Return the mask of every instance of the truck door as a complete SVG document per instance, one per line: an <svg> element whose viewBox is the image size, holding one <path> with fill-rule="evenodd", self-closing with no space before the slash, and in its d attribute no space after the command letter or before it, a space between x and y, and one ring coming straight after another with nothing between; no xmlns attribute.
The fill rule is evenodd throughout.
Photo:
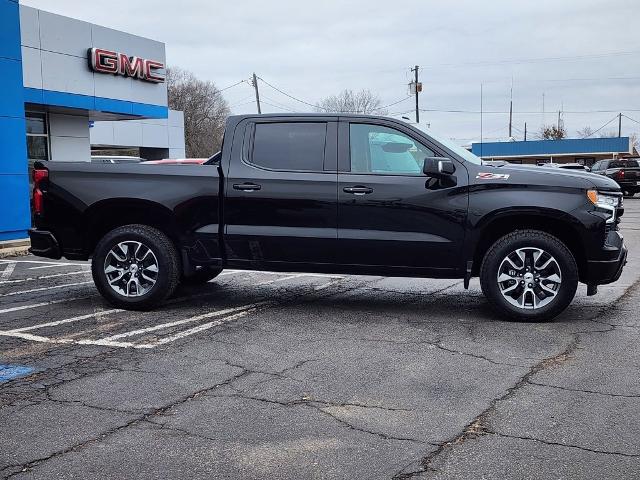
<svg viewBox="0 0 640 480"><path fill-rule="evenodd" d="M338 224L338 254L340 263L365 266L401 267L394 273L405 274L412 271L437 276L451 274L454 270L462 268L465 262L462 254L468 198L468 174L461 162L454 162L457 166L455 184L444 184L423 174L424 157L446 156L434 145L429 145L426 139L417 140L415 132L397 122L354 118L350 120L345 118L339 123Z"/></svg>
<svg viewBox="0 0 640 480"><path fill-rule="evenodd" d="M261 117L240 123L241 141L235 140L226 182L226 195L224 207L227 258L230 265L267 265L274 269L286 269L295 268L292 263L304 264L335 263L337 236L337 118L315 117L288 119L284 117Z"/></svg>

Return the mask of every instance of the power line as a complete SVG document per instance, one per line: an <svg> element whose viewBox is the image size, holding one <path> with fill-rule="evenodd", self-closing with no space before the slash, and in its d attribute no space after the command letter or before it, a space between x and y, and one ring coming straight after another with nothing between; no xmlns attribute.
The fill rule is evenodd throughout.
<svg viewBox="0 0 640 480"><path fill-rule="evenodd" d="M254 104L256 103L255 99L247 102L246 102L234 105L233 108L237 108L237 107L249 105ZM230 108L232 108L231 106Z"/></svg>
<svg viewBox="0 0 640 480"><path fill-rule="evenodd" d="M627 118L627 119L639 124L640 124L640 121L639 121L624 114L621 115L626 118Z"/></svg>
<svg viewBox="0 0 640 480"><path fill-rule="evenodd" d="M256 77L273 89L286 96L296 101L311 107L316 108L323 110L329 110L327 109L319 106L300 99L292 95L285 92L277 87L276 87L265 80L261 77Z"/></svg>
<svg viewBox="0 0 640 480"><path fill-rule="evenodd" d="M603 125L598 129L583 137L581 138L588 138L594 135L610 124L614 121L618 119L618 115L617 115Z"/></svg>
<svg viewBox="0 0 640 480"><path fill-rule="evenodd" d="M412 98L412 96L406 96L400 100L377 108L376 110L381 110L401 103L407 101L407 100Z"/></svg>
<svg viewBox="0 0 640 480"><path fill-rule="evenodd" d="M291 109L292 107L283 104L278 101L266 96L262 93L261 98L267 100L272 103L268 103L270 105L281 109L290 112L295 113L296 111ZM267 102L262 101L262 103L266 103Z"/></svg>
<svg viewBox="0 0 640 480"><path fill-rule="evenodd" d="M218 92L222 92L226 90L230 89L243 83L244 83L248 82L246 80L242 80L232 85L230 85L224 88L218 90Z"/></svg>
<svg viewBox="0 0 640 480"><path fill-rule="evenodd" d="M278 105L273 104L269 102L262 100L261 99L261 103L278 109L283 110L287 112L294 113L298 113L293 110L288 109Z"/></svg>
<svg viewBox="0 0 640 480"><path fill-rule="evenodd" d="M237 106L238 106L250 98L254 97L253 93L246 96L239 100L235 103L229 106L229 108L233 108Z"/></svg>

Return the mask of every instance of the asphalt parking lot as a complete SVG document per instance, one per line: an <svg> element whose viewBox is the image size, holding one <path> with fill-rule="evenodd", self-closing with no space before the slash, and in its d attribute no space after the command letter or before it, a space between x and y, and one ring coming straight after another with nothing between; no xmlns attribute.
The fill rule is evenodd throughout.
<svg viewBox="0 0 640 480"><path fill-rule="evenodd" d="M49 261L31 256L0 259L0 475L5 478L240 478L244 479L513 478L640 478L640 300L640 199L627 199L623 230L631 254L621 281L588 298L583 284L572 306L552 323L520 324L497 319L482 296L476 280L467 292L459 281L262 273L228 271L204 287L181 290L168 304L151 313L126 312L112 308L98 296L84 262Z"/></svg>

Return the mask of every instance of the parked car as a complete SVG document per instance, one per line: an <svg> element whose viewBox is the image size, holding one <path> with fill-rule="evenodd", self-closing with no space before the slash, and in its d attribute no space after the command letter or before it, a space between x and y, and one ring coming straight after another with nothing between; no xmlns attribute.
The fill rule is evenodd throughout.
<svg viewBox="0 0 640 480"><path fill-rule="evenodd" d="M129 156L91 156L91 163L108 164L112 164L135 163L139 163L143 161L143 159L139 157Z"/></svg>
<svg viewBox="0 0 640 480"><path fill-rule="evenodd" d="M204 158L191 158L187 159L171 159L153 160L143 161L142 164L147 165L201 165L205 163L208 159Z"/></svg>
<svg viewBox="0 0 640 480"><path fill-rule="evenodd" d="M583 165L579 163L545 163L540 166L551 168L566 169L570 170L591 171L591 169L587 166Z"/></svg>
<svg viewBox="0 0 640 480"><path fill-rule="evenodd" d="M35 228L30 231L33 254L50 258L91 259L93 277L98 291L115 306L136 309L152 309L172 294L179 282L200 283L214 279L224 268L463 279L465 288L473 276L479 276L483 293L498 311L516 319L534 321L549 319L563 311L573 299L579 281L586 283L589 296L597 293L597 286L618 280L628 253L617 227L623 212L620 187L610 178L576 171L557 171L553 176L535 167L483 165L479 158L448 140L425 133L399 120L372 116L311 114L307 115L249 115L228 117L222 152L203 165L105 165L53 162L36 164L34 194Z"/></svg>
<svg viewBox="0 0 640 480"><path fill-rule="evenodd" d="M593 165L592 172L609 177L616 181L621 188L625 196L633 196L640 191L640 165L638 159L616 159L612 160L602 160Z"/></svg>

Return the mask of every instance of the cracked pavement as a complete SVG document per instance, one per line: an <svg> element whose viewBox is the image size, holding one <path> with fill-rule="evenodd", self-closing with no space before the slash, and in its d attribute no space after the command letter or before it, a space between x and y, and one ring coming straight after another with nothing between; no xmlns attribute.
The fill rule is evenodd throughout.
<svg viewBox="0 0 640 480"><path fill-rule="evenodd" d="M582 285L572 306L552 323L512 323L496 317L482 296L476 279L466 292L459 281L368 277L291 276L286 274L228 272L204 287L181 290L170 303L153 312L121 312L110 307L98 295L82 262L32 263L44 260L29 256L1 260L0 273L13 261L13 271L0 281L0 363L33 367L31 375L0 383L0 478L34 479L137 478L348 479L541 478L640 478L640 316L640 230L640 200L628 199L622 225L630 252L629 262L619 283L601 287L598 296L588 298ZM230 311L213 317L211 311Z"/></svg>

